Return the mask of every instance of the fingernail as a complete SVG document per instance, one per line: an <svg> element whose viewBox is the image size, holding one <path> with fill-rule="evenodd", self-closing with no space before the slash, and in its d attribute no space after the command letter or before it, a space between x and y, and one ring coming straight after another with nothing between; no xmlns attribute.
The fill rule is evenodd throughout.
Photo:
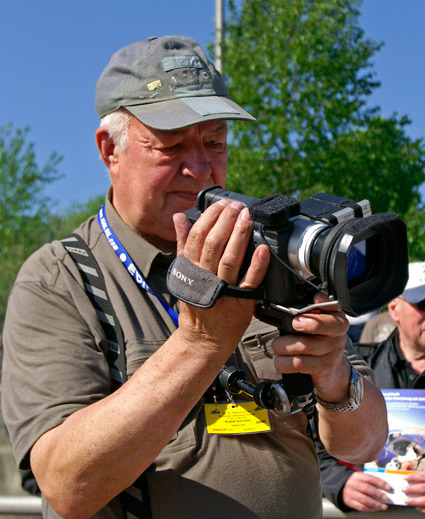
<svg viewBox="0 0 425 519"><path fill-rule="evenodd" d="M243 208L243 204L242 203L237 201L233 201L230 205L230 207L237 209L239 209L239 210Z"/></svg>
<svg viewBox="0 0 425 519"><path fill-rule="evenodd" d="M295 330L300 331L304 329L305 328L306 320L304 317L299 316L295 318L294 318L292 323Z"/></svg>
<svg viewBox="0 0 425 519"><path fill-rule="evenodd" d="M269 252L268 248L265 245L264 247L260 247L258 251L258 256L262 259L266 259L268 258Z"/></svg>
<svg viewBox="0 0 425 519"><path fill-rule="evenodd" d="M328 301L329 298L324 294L322 293L316 293L314 297L314 301L315 303L319 303Z"/></svg>
<svg viewBox="0 0 425 519"><path fill-rule="evenodd" d="M244 208L241 213L241 219L246 222L250 222L251 220L250 213L248 208Z"/></svg>

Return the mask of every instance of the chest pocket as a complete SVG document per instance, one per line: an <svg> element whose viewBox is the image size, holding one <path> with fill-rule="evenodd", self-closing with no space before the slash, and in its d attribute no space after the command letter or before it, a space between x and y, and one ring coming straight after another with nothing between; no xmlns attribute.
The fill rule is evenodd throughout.
<svg viewBox="0 0 425 519"><path fill-rule="evenodd" d="M170 440L161 453L160 456L166 456L171 453L176 453L180 451L185 451L190 448L194 448L197 444L197 429L196 425L200 419L202 425L200 432L202 431L204 421L202 404L199 402L191 411L177 431ZM183 452L182 455L187 460L187 452Z"/></svg>
<svg viewBox="0 0 425 519"><path fill-rule="evenodd" d="M128 376L132 376L139 367L165 343L165 339L146 341L135 339L129 339L126 344L126 361Z"/></svg>
<svg viewBox="0 0 425 519"><path fill-rule="evenodd" d="M274 366L275 355L271 346L272 341L279 336L279 331L275 328L267 324L254 319L244 336L239 348L239 352L242 358L243 369L250 372L254 383L258 383L262 381L273 381L281 379L282 375ZM272 440L273 444L278 445L277 452L285 452L285 447L288 437L289 432L303 442L307 441L310 446L310 439L307 432L308 421L305 413L301 412L288 416L281 415L272 411L270 417L273 425Z"/></svg>
<svg viewBox="0 0 425 519"><path fill-rule="evenodd" d="M196 445L196 439L195 424L201 408L198 404L189 414L177 431L170 440L168 444L164 447L162 454L177 452ZM164 344L165 340L149 341L144 341L134 339L127 341L126 348L126 352L127 370L129 377L152 355Z"/></svg>
<svg viewBox="0 0 425 519"><path fill-rule="evenodd" d="M271 381L281 378L281 373L276 370L274 366L274 360L275 356L271 344L274 339L279 336L278 330L271 326L255 319L251 323L241 342L239 350L243 360L257 383L264 380Z"/></svg>

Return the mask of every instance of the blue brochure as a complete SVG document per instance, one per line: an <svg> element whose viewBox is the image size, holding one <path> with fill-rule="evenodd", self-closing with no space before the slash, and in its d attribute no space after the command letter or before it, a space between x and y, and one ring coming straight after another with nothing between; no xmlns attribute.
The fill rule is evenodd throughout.
<svg viewBox="0 0 425 519"><path fill-rule="evenodd" d="M385 480L393 487L393 491L387 494L392 503L398 505L405 505L406 494L401 490L408 485L405 476L412 472L425 472L425 390L413 390L385 389L381 391L385 398L388 414L389 434L387 442L380 456L374 462L366 464L364 471Z"/></svg>

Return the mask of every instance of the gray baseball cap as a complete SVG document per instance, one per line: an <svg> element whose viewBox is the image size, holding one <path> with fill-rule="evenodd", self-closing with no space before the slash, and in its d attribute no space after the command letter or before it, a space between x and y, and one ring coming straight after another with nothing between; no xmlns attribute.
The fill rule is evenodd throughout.
<svg viewBox="0 0 425 519"><path fill-rule="evenodd" d="M235 120L256 121L253 117L230 98L228 90L221 75L207 57L198 43L190 38L179 36L152 37L150 39L134 43L119 50L114 54L98 80L96 90L96 108L98 115L102 117L123 107L147 126L158 129L171 130L213 120Z"/></svg>

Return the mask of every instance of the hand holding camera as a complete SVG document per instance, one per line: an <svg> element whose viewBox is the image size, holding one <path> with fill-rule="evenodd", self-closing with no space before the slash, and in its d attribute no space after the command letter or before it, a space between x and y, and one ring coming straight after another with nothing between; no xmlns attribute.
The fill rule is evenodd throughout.
<svg viewBox="0 0 425 519"><path fill-rule="evenodd" d="M185 212L192 222L196 222L206 209L218 201L240 202L249 209L253 225L245 259L239 273L239 280L245 275L253 255L259 246L267 246L272 257L260 290L243 291L232 278L228 284L221 276L204 276L180 255L170 268L167 281L170 291L180 299L196 307L207 308L213 306L222 294L256 299L255 313L260 320L276 326L283 335L300 331L299 350L293 355L285 355L282 349L275 366L285 375L276 383L268 383L259 391L248 386L243 376L238 377L235 370L222 370L221 382L228 390L245 391L253 396L259 405L278 409L283 414L290 414L303 410L309 413L314 402L313 385L310 376L302 373L313 373L315 369L306 367L310 355L310 362L331 353L333 343L343 349L343 339L347 326L344 315L358 316L381 307L402 292L408 277L408 253L406 225L397 215L390 213L372 214L368 200L357 202L328 194L320 193L301 202L292 197L277 195L261 200L222 189L220 186L213 186L198 193L196 208ZM332 323L321 330L327 318L315 318L311 311L329 306ZM319 353L308 347L310 341L308 334L314 334L315 348L321 341L330 348L329 352ZM317 292L326 295L328 300L313 301ZM287 341L282 337L277 348L277 354ZM292 325L294 315L305 314L295 321L295 331ZM289 359L292 365L286 365L285 356ZM303 359L296 361L298 353Z"/></svg>

